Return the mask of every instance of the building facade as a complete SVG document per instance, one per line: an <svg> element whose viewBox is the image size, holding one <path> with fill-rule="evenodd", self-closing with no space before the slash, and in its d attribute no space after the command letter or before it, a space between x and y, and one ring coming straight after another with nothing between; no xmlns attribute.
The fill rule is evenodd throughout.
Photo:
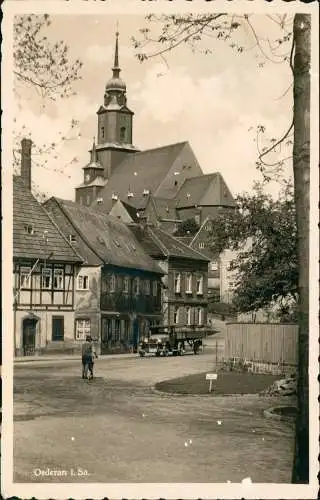
<svg viewBox="0 0 320 500"><path fill-rule="evenodd" d="M162 321L161 296L161 278L163 273L156 263L144 250L127 225L118 219L70 201L52 198L45 203L45 207L57 223L66 236L72 239L74 247L83 259L83 264L76 275L75 296L75 339L79 344L88 333L95 339L101 353L128 351L137 346L140 336L145 334L151 324Z"/></svg>
<svg viewBox="0 0 320 500"><path fill-rule="evenodd" d="M66 351L72 342L74 334L74 282L76 271L81 264L82 259L72 247L46 211L37 201L31 192L31 150L32 142L28 139L22 139L22 149L21 176L14 176L13 183L13 242L14 302L13 306L14 322L14 351L17 356L40 354L56 351Z"/></svg>
<svg viewBox="0 0 320 500"><path fill-rule="evenodd" d="M194 250L169 234L158 228L147 225L131 226L137 238L151 257L156 260L165 274L162 280L163 284L162 298L163 316L164 324L173 324L183 326L190 326L190 328L197 326L201 327L207 325L208 285L208 258L204 255Z"/></svg>

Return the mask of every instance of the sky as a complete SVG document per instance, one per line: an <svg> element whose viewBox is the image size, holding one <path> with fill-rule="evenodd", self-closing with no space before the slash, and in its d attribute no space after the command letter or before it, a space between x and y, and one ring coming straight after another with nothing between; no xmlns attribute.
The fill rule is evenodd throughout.
<svg viewBox="0 0 320 500"><path fill-rule="evenodd" d="M83 181L83 168L89 161L89 150L97 133L97 110L103 102L104 88L112 73L115 33L119 29L119 54L122 79L126 82L128 106L135 113L133 125L133 144L142 150L188 140L204 173L220 172L234 195L244 191L251 191L254 181L262 180L255 164L258 155L255 134L256 127L260 124L266 127L266 136L278 138L287 130L292 118L292 89L281 97L293 81L288 63L278 64L268 61L260 68L261 53L256 49L247 50L240 55L226 43L212 38L205 39L194 54L187 45L181 46L166 55L166 60L154 57L142 63L136 58L131 36L139 37L139 29L148 25L143 16L107 15L51 15L52 24L47 31L48 40L54 42L61 39L68 44L71 58L80 58L83 63L82 79L73 86L77 94L66 100L58 100L55 104L43 103L34 90L19 86L20 101L16 103L17 130L24 125L34 141L39 144L58 142L60 137L68 132L71 119L79 120L79 126L69 136L70 140L62 142L55 153L46 158L45 168L37 166L33 167L33 179L39 190L49 196L74 199L74 188ZM275 40L279 35L278 26L264 15L257 15L251 18L259 36ZM250 49L255 43L249 29L237 33L246 48ZM275 194L280 187L273 183L266 189ZM290 160L287 164L285 175L290 177L292 166ZM205 47L211 49L213 53L205 55L202 51Z"/></svg>

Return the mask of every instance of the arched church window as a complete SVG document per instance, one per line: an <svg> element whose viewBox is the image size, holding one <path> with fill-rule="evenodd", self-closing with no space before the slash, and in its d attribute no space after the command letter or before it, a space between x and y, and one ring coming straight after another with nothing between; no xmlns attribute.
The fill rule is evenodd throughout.
<svg viewBox="0 0 320 500"><path fill-rule="evenodd" d="M105 129L103 125L101 128L101 137L104 138Z"/></svg>
<svg viewBox="0 0 320 500"><path fill-rule="evenodd" d="M120 139L121 141L125 139L126 132L126 128L125 127L121 127L120 130Z"/></svg>

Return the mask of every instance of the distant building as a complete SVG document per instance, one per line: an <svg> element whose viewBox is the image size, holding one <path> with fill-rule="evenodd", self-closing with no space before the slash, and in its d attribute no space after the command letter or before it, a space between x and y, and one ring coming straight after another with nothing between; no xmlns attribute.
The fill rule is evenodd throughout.
<svg viewBox="0 0 320 500"><path fill-rule="evenodd" d="M88 333L98 340L101 353L126 351L138 342L139 336L147 334L150 325L162 321L161 300L161 278L163 273L157 264L144 250L126 224L116 218L66 200L51 198L44 205L84 261L76 276L75 299L75 341L82 341Z"/></svg>
<svg viewBox="0 0 320 500"><path fill-rule="evenodd" d="M31 140L23 139L21 145L21 175L13 177L13 245L14 299L14 345L15 355L30 355L48 353L55 351L65 351L74 337L74 277L83 259L70 244L57 225L43 207L37 201L31 192Z"/></svg>
<svg viewBox="0 0 320 500"><path fill-rule="evenodd" d="M232 299L232 293L234 274L229 268L232 260L236 258L236 252L229 250L228 249L219 254L214 254L210 247L210 235L214 229L214 217L208 216L203 222L199 230L193 238L188 238L188 243L191 247L207 256L210 261L208 267L208 297L215 302L231 303Z"/></svg>

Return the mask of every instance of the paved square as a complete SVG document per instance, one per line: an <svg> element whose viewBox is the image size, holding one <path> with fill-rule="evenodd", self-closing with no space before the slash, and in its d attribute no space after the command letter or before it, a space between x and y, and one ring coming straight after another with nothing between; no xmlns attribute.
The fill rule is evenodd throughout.
<svg viewBox="0 0 320 500"><path fill-rule="evenodd" d="M15 366L14 383L14 481L19 482L72 482L234 482L239 482L249 475L253 482L290 483L293 448L293 425L264 418L263 410L282 402L278 399L255 396L224 397L211 395L193 396L160 394L153 389L154 383L170 378L213 370L213 358L210 352L198 355L173 358L99 358L96 363L96 379L91 382L80 379L81 370L80 361L69 361L21 363Z"/></svg>

